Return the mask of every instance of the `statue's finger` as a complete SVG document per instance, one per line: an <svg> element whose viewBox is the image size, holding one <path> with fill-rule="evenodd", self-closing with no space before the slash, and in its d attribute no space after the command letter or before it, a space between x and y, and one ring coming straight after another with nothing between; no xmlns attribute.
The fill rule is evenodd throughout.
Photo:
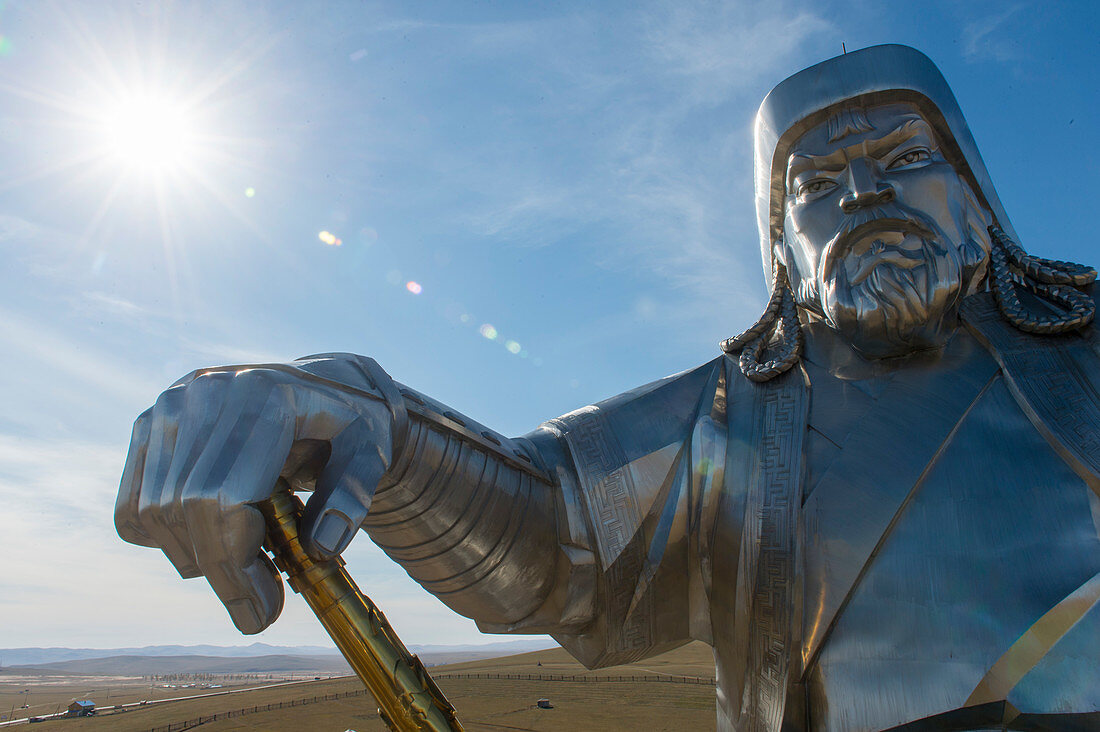
<svg viewBox="0 0 1100 732"><path fill-rule="evenodd" d="M265 529L263 517L252 504L270 496L293 439L294 425L276 391L238 403L235 397L229 399L209 437L209 448L202 453L185 481L180 502L198 566L228 610L236 625L243 633L258 633L276 619L282 607L283 592L281 582L269 561L260 558Z"/></svg>
<svg viewBox="0 0 1100 732"><path fill-rule="evenodd" d="M184 482L180 500L183 504L209 494L216 495L222 504L230 506L256 502L270 496L294 439L294 417L287 405L287 395L268 379L243 380L239 378L216 407L219 411L216 421L200 434L207 442L193 462Z"/></svg>
<svg viewBox="0 0 1100 732"><path fill-rule="evenodd" d="M150 431L150 411L148 410L138 417L134 424L131 440L121 481L115 508L115 526L120 537L127 542L144 546L157 546L152 538L139 524L138 502Z"/></svg>
<svg viewBox="0 0 1100 732"><path fill-rule="evenodd" d="M194 545L199 566L217 595L229 612L237 628L247 634L260 632L277 618L281 610L283 599L282 583L275 568L261 551L265 530L265 522L259 510L250 504L226 505L218 493L206 492L187 496L183 506Z"/></svg>
<svg viewBox="0 0 1100 732"><path fill-rule="evenodd" d="M253 561L241 567L230 562L203 568L211 587L225 606L235 626L244 634L259 633L271 625L280 616L284 601L284 588L277 570L269 557L264 553L259 553Z"/></svg>
<svg viewBox="0 0 1100 732"><path fill-rule="evenodd" d="M195 577L201 574L195 558L186 518L182 507L183 493L186 481L200 457L212 449L211 435L221 415L228 375L219 375L213 378L200 378L181 390L182 400L176 407L178 411L176 419L177 429L171 460L160 486L161 523L168 529L186 553L179 562L173 561L182 577Z"/></svg>
<svg viewBox="0 0 1100 732"><path fill-rule="evenodd" d="M302 533L306 550L319 558L328 558L340 554L349 545L368 514L375 489L387 469L390 460L388 426L375 423L374 417L367 415L355 420L331 441L332 453L318 478L315 491L306 504L302 522Z"/></svg>
<svg viewBox="0 0 1100 732"><path fill-rule="evenodd" d="M165 485L174 453L178 430L179 406L183 398L182 389L169 389L159 397L151 412L150 433L142 474L138 506L139 523L155 544L162 550L179 573L186 578L197 576L198 572L186 528L173 498L176 487Z"/></svg>

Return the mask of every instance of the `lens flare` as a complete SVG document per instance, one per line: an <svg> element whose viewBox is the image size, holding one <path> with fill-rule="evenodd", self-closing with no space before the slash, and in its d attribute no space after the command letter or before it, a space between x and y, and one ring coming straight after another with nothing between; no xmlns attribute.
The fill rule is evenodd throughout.
<svg viewBox="0 0 1100 732"><path fill-rule="evenodd" d="M505 347L511 354L519 354L522 349L519 343L513 340L509 340L505 342Z"/></svg>
<svg viewBox="0 0 1100 732"><path fill-rule="evenodd" d="M420 284L415 281L408 281L405 286L407 290L411 293L415 295L421 294L423 288Z"/></svg>
<svg viewBox="0 0 1100 732"><path fill-rule="evenodd" d="M330 246L341 246L342 240L338 238L333 234L326 230L319 232L318 237L320 241Z"/></svg>
<svg viewBox="0 0 1100 732"><path fill-rule="evenodd" d="M249 198L254 197L256 193L255 188L249 187L245 189L244 195Z"/></svg>
<svg viewBox="0 0 1100 732"><path fill-rule="evenodd" d="M487 339L494 340L498 337L498 331L490 324L487 323L480 326L479 331L480 334Z"/></svg>

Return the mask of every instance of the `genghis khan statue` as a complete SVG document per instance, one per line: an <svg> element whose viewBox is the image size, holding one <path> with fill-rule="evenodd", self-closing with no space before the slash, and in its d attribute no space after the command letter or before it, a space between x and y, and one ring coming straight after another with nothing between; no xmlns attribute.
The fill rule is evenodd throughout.
<svg viewBox="0 0 1100 732"><path fill-rule="evenodd" d="M960 110L943 77L925 55L904 46L878 46L832 59L787 78L765 98L756 121L757 202L762 249L773 290L764 316L709 363L546 422L524 437L507 438L390 379L370 358L329 353L286 364L200 369L174 384L137 420L115 514L118 531L127 541L162 548L183 577L205 575L242 632L258 633L278 617L284 596L279 576L260 547L265 525L256 507L281 477L310 496L302 525L308 549L318 557L339 554L361 528L421 585L488 633L549 633L589 668L636 661L696 639L714 647L719 730L838 730L1100 729L1100 343L1093 328L1092 269L1031 257L1020 248Z"/></svg>

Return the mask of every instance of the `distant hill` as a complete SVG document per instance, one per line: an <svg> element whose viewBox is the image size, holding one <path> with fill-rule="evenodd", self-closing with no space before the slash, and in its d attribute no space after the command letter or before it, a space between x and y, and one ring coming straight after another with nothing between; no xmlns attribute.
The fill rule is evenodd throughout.
<svg viewBox="0 0 1100 732"><path fill-rule="evenodd" d="M153 646L99 649L93 648L36 647L0 649L0 665L5 667L41 664L73 660L127 656L157 657L162 656L187 656L230 657L234 658L278 655L293 656L339 655L334 647L314 646L276 646L257 642L246 646L182 645L159 645Z"/></svg>
<svg viewBox="0 0 1100 732"><path fill-rule="evenodd" d="M182 656L115 656L102 658L73 660L4 668L5 672L20 673L28 672L92 675L140 676L150 674L201 674L299 673L348 674L352 671L341 655L308 656L304 655L274 655L239 658L186 655Z"/></svg>
<svg viewBox="0 0 1100 732"><path fill-rule="evenodd" d="M289 647L255 643L248 646L151 646L140 648L100 649L37 648L0 649L0 662L4 671L18 670L28 672L106 675L132 675L186 673L265 673L290 672L351 673L346 663L336 649L317 646ZM558 646L547 637L485 644L443 645L411 645L410 650L420 656L427 666L505 656Z"/></svg>

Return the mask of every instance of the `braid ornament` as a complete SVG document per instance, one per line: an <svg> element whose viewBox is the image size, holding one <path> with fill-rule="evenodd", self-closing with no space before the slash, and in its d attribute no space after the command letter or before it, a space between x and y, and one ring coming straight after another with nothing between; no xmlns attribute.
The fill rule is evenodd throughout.
<svg viewBox="0 0 1100 732"><path fill-rule="evenodd" d="M1082 328L1092 322L1095 316L1095 304L1091 297L1077 289L1093 282L1097 275L1096 270L1083 265L1039 258L1027 254L998 227L989 226L992 243L990 259L991 269L990 286L1001 314L1018 329L1027 332L1045 335L1064 333ZM1021 287L1042 299L1053 303L1067 312L1061 313L1038 312L1024 305L1018 296L1016 287Z"/></svg>
<svg viewBox="0 0 1100 732"><path fill-rule="evenodd" d="M790 289L785 268L782 264L774 262L772 292L766 309L755 324L741 333L720 343L723 352L730 353L740 350L739 368L746 377L755 382L765 382L789 370L800 359L804 338L798 318L797 307ZM774 357L765 361L761 360L769 346L776 350Z"/></svg>

